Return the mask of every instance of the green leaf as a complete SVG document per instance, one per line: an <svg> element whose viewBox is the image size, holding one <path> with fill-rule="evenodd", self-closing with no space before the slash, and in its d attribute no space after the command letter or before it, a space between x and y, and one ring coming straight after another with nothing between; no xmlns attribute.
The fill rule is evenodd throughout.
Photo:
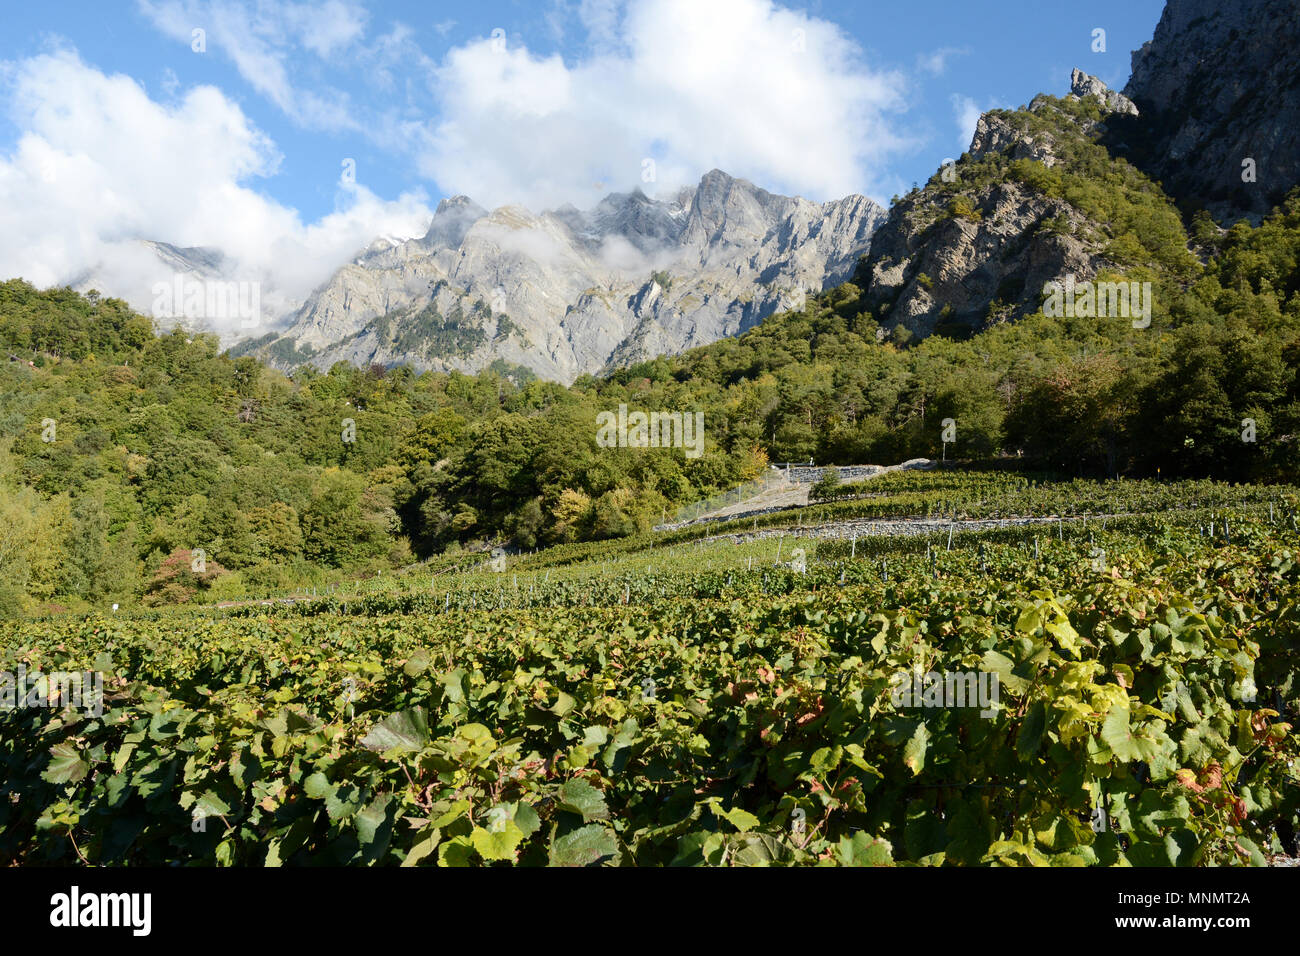
<svg viewBox="0 0 1300 956"><path fill-rule="evenodd" d="M794 859L795 854L793 849L770 834L762 833L743 833L730 838L730 859L736 866L767 866L773 863L787 863Z"/></svg>
<svg viewBox="0 0 1300 956"><path fill-rule="evenodd" d="M1031 605L1025 608L1018 618L1014 626L1015 632L1023 634L1033 634L1041 624L1041 616L1039 608Z"/></svg>
<svg viewBox="0 0 1300 956"><path fill-rule="evenodd" d="M468 723L456 728L456 736L475 744L480 744L494 741L491 730L483 724L477 723Z"/></svg>
<svg viewBox="0 0 1300 956"><path fill-rule="evenodd" d="M204 792L195 803L193 814L203 817L226 817L231 811L230 807L214 793L210 790Z"/></svg>
<svg viewBox="0 0 1300 956"><path fill-rule="evenodd" d="M300 817L285 831L278 837L271 840L264 865L268 867L277 867L296 853L304 846L313 829L314 815L309 814Z"/></svg>
<svg viewBox="0 0 1300 956"><path fill-rule="evenodd" d="M999 678L999 685L1014 694L1022 694L1029 686L1029 681L1015 674L1015 664L1011 659L996 651L990 650L983 655L982 664L984 671L996 673Z"/></svg>
<svg viewBox="0 0 1300 956"><path fill-rule="evenodd" d="M462 668L458 668L440 677L439 681L444 688L445 699L453 703L462 703L465 698L462 681L467 672Z"/></svg>
<svg viewBox="0 0 1300 956"><path fill-rule="evenodd" d="M1100 737L1119 761L1128 762L1138 759L1138 752L1130 731L1130 712L1128 706L1118 707L1112 708L1103 722Z"/></svg>
<svg viewBox="0 0 1300 956"><path fill-rule="evenodd" d="M888 866L893 864L891 844L887 840L873 838L865 833L859 832L850 837L842 837L836 847L837 854L843 865L857 867Z"/></svg>
<svg viewBox="0 0 1300 956"><path fill-rule="evenodd" d="M437 828L442 828L447 826L456 820L466 815L472 805L469 800L460 800L451 804L449 808L439 816L433 820L432 825Z"/></svg>
<svg viewBox="0 0 1300 956"><path fill-rule="evenodd" d="M304 782L304 792L310 799L323 800L331 796L335 793L336 788L323 773L317 772L310 775Z"/></svg>
<svg viewBox="0 0 1300 956"><path fill-rule="evenodd" d="M117 773L121 773L136 748L136 744L128 743L122 746L114 755L112 760L114 769Z"/></svg>
<svg viewBox="0 0 1300 956"><path fill-rule="evenodd" d="M682 835L677 844L677 853L669 864L673 867L703 865L704 860L703 853L704 846L711 834L700 831L693 831Z"/></svg>
<svg viewBox="0 0 1300 956"><path fill-rule="evenodd" d="M426 711L422 705L407 710L390 715L375 725L360 743L369 750L382 752L392 750L419 751L431 740Z"/></svg>
<svg viewBox="0 0 1300 956"><path fill-rule="evenodd" d="M357 813L354 819L359 841L363 847L367 849L367 857L376 858L386 847L391 835L391 822L387 810L392 798L392 794L382 794L364 809Z"/></svg>
<svg viewBox="0 0 1300 956"><path fill-rule="evenodd" d="M406 676L415 677L427 670L431 663L431 656L428 650L424 648L416 648L408 658L403 668Z"/></svg>
<svg viewBox="0 0 1300 956"><path fill-rule="evenodd" d="M586 779L575 777L560 787L556 795L558 805L564 809L582 816L584 823L608 819L609 814L604 795L600 790L592 786Z"/></svg>
<svg viewBox="0 0 1300 956"><path fill-rule="evenodd" d="M446 867L467 867L471 865L474 849L473 844L468 836L459 836L442 843L439 848L439 865Z"/></svg>
<svg viewBox="0 0 1300 956"><path fill-rule="evenodd" d="M917 775L924 769L927 747L930 736L926 723L922 722L917 727L914 733L904 746L903 757L904 764L911 769L913 776Z"/></svg>
<svg viewBox="0 0 1300 956"><path fill-rule="evenodd" d="M598 824L590 824L555 839L551 845L549 860L551 866L591 866L617 855L619 851L618 841L612 830Z"/></svg>
<svg viewBox="0 0 1300 956"><path fill-rule="evenodd" d="M59 743L50 748L51 757L47 769L40 777L47 782L57 784L77 783L84 779L90 769L90 765L82 758L81 753L75 746L67 743Z"/></svg>
<svg viewBox="0 0 1300 956"><path fill-rule="evenodd" d="M1157 733L1147 728L1138 730L1130 726L1130 709L1126 706L1116 706L1111 709L1103 723L1100 737L1118 760L1124 763L1154 760L1172 747L1172 741L1162 733Z"/></svg>
<svg viewBox="0 0 1300 956"><path fill-rule="evenodd" d="M1062 649L1070 651L1076 657L1080 657L1082 649L1078 633L1062 613L1061 617L1044 625L1047 632L1056 638L1059 645Z"/></svg>
<svg viewBox="0 0 1300 956"><path fill-rule="evenodd" d="M334 822L338 822L354 815L361 806L362 794L358 788L350 784L342 784L325 797L326 810L330 820Z"/></svg>
<svg viewBox="0 0 1300 956"><path fill-rule="evenodd" d="M1238 837L1236 841L1237 845L1247 853L1252 866L1260 867L1264 867L1268 865L1267 861L1257 844L1250 840L1244 837Z"/></svg>
<svg viewBox="0 0 1300 956"><path fill-rule="evenodd" d="M414 845L408 852L400 866L405 867L412 867L416 866L436 849L440 842L441 834L437 829L433 829L427 837Z"/></svg>
<svg viewBox="0 0 1300 956"><path fill-rule="evenodd" d="M1026 760L1038 753L1041 746L1042 738L1046 723L1046 710L1043 701L1035 701L1030 707L1022 723L1017 737L1015 746L1017 755L1022 759Z"/></svg>
<svg viewBox="0 0 1300 956"><path fill-rule="evenodd" d="M720 814L742 833L749 831L759 824L759 818L749 812L739 808L734 808Z"/></svg>
<svg viewBox="0 0 1300 956"><path fill-rule="evenodd" d="M607 768L614 768L619 751L631 745L639 737L639 726L636 720L630 718L625 720L607 746L602 756L602 760Z"/></svg>
<svg viewBox="0 0 1300 956"><path fill-rule="evenodd" d="M507 819L502 826L489 829L475 827L470 836L472 846L485 861L515 861L515 850L524 837L524 833L513 821Z"/></svg>
<svg viewBox="0 0 1300 956"><path fill-rule="evenodd" d="M527 803L520 803L516 808L513 819L525 836L531 835L541 828L541 820L535 808Z"/></svg>

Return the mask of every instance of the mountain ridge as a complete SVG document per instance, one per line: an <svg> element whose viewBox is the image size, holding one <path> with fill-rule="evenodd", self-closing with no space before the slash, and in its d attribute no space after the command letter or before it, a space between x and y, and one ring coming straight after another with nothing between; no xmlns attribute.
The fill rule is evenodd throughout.
<svg viewBox="0 0 1300 956"><path fill-rule="evenodd" d="M1141 110L1144 135L1134 141L1131 158L1187 208L1205 208L1226 226L1243 217L1257 225L1265 214L1281 204L1290 188L1300 181L1300 17L1295 0L1236 0L1226 5L1215 0L1168 0L1151 39L1132 55L1132 74L1123 92ZM1125 127L1125 137L1135 132Z"/></svg>
<svg viewBox="0 0 1300 956"><path fill-rule="evenodd" d="M309 297L284 331L238 347L237 354L254 354L287 371L307 361L323 369L338 361L474 372L501 360L562 382L738 334L780 309L798 306L806 295L848 280L886 212L868 197L855 195L824 203L775 194L716 169L670 199L651 199L640 189L607 195L593 210L581 211L569 205L539 213L508 205L489 211L463 195L442 200L424 237L367 251L341 268Z"/></svg>

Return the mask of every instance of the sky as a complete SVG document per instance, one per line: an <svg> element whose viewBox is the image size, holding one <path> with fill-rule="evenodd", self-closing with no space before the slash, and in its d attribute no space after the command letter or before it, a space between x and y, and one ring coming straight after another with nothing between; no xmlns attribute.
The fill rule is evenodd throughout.
<svg viewBox="0 0 1300 956"><path fill-rule="evenodd" d="M765 0L312 0L0 0L0 279L21 276L43 287L94 275L125 286L147 277L138 238L220 249L251 276L269 276L285 295L300 298L374 238L422 236L440 199L464 193L487 208L516 203L537 211L569 203L588 209L608 193L639 188L651 196L671 194L716 167L775 192L823 201L858 192L886 204L965 149L982 110L1024 105L1037 93L1067 94L1071 69L1078 66L1120 89L1129 77L1131 52L1152 36L1164 0L889 0L822 0L786 5Z"/></svg>

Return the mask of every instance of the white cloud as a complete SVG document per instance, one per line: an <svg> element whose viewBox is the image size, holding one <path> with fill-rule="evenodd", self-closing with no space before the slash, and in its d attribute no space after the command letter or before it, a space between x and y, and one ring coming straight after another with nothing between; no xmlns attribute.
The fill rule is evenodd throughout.
<svg viewBox="0 0 1300 956"><path fill-rule="evenodd" d="M353 3L346 3L341 0L327 0L319 4L293 3L280 3L274 9L279 11L290 33L307 49L326 59L347 48L362 37L368 16L365 8Z"/></svg>
<svg viewBox="0 0 1300 956"><path fill-rule="evenodd" d="M303 223L296 211L274 202L249 184L275 173L281 160L274 144L220 91L207 85L188 90L172 105L157 104L131 77L103 74L66 50L4 65L4 93L10 118L21 132L12 153L0 156L0 277L23 277L39 286L69 283L88 274L106 277L101 292L126 298L139 309L149 308L151 284L167 279L157 261L136 239L154 239L182 247L201 246L222 249L233 263L235 279L267 282L289 299L302 299L343 261L378 235L416 236L425 232L431 213L422 195L405 195L395 201L383 201L361 186L339 192L334 212L313 223Z"/></svg>
<svg viewBox="0 0 1300 956"><path fill-rule="evenodd" d="M164 68L162 76L161 85L164 94L169 97L174 97L179 90L181 85L179 79L175 73L171 68Z"/></svg>
<svg viewBox="0 0 1300 956"><path fill-rule="evenodd" d="M952 94L951 101L958 130L959 153L969 149L978 122L983 112L1004 107L997 99L989 100L983 108L972 97L956 94Z"/></svg>
<svg viewBox="0 0 1300 956"><path fill-rule="evenodd" d="M307 50L322 60L332 60L362 39L368 14L358 3L332 0L319 4L285 2L252 4L243 0L136 0L140 12L165 34L189 46L195 29L205 30L206 55L227 56L243 78L297 123L312 128L339 131L361 131L365 124L353 117L349 100L345 93L314 80L315 92L297 87L291 76L291 64L296 53Z"/></svg>
<svg viewBox="0 0 1300 956"><path fill-rule="evenodd" d="M552 4L544 16L544 20L557 43L562 41L576 27L579 33L585 33L588 47L592 49L609 49L617 46L619 38L619 27L628 0L552 0Z"/></svg>
<svg viewBox="0 0 1300 956"><path fill-rule="evenodd" d="M579 0L578 16L593 44L599 46L612 46L618 42L618 29L624 0Z"/></svg>
<svg viewBox="0 0 1300 956"><path fill-rule="evenodd" d="M881 172L885 159L908 143L892 128L887 115L905 107L903 78L895 72L870 69L857 45L834 24L774 5L770 0L633 0L622 8L589 0L579 7L592 52L568 65L559 56L539 57L513 41L501 47L486 38L452 50L434 73L432 85L439 107L439 120L426 128L421 170L444 187L492 206L516 201L535 209L568 201L591 206L603 195L599 182L620 190L640 185L650 195L693 183L713 166L771 188L823 200L855 192L883 195ZM643 181L643 159L655 159L655 181Z"/></svg>
<svg viewBox="0 0 1300 956"><path fill-rule="evenodd" d="M955 56L969 55L971 50L967 48L944 47L929 53L918 56L917 63L919 68L938 77L946 72L948 61Z"/></svg>

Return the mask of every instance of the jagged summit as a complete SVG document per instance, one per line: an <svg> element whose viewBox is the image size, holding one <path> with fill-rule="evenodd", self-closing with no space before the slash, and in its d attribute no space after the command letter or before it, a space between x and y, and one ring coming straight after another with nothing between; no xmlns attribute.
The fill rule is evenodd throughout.
<svg viewBox="0 0 1300 956"><path fill-rule="evenodd" d="M1045 283L1070 274L1085 279L1123 264L1113 248L1113 225L1085 201L1098 162L1105 162L1105 148L1097 144L1119 121L1140 122L1133 104L1091 75L1075 69L1069 94L1062 99L1040 95L1022 110L992 110L979 118L968 155L950 178L939 177L900 200L876 235L863 273L868 303L881 321L920 338L937 332L959 337L1037 311ZM1143 192L1143 185L1128 182L1120 165L1103 189L1119 200L1125 187ZM1078 185L1074 202L1065 182Z"/></svg>
<svg viewBox="0 0 1300 956"><path fill-rule="evenodd" d="M1300 178L1300 22L1300 11L1295 0L1169 0L1151 40L1132 55L1132 75L1124 91L1142 112L1144 139L1131 159L1163 184L1165 190L1186 206L1208 208L1218 219L1229 224L1242 216L1256 222L1281 201Z"/></svg>
<svg viewBox="0 0 1300 956"><path fill-rule="evenodd" d="M453 210L468 207L478 208L476 204L467 196L463 195L452 196L441 200L435 212L435 216L439 215L443 215Z"/></svg>
<svg viewBox="0 0 1300 956"><path fill-rule="evenodd" d="M1133 76L1121 94L1084 70L1075 69L1065 98L1040 95L1021 111L994 110L980 117L967 155L951 177L939 177L900 200L873 239L871 254L860 275L873 315L906 336L963 335L1038 311L1045 283L1070 274L1082 280L1139 266L1182 279L1190 266L1179 214L1205 207L1223 222L1245 216L1257 221L1300 183L1300 21L1295 0L1169 0L1152 40L1133 55Z"/></svg>
<svg viewBox="0 0 1300 956"><path fill-rule="evenodd" d="M461 195L445 199L439 203L429 229L421 241L425 246L457 246L462 240L472 224L487 215L487 211L467 197Z"/></svg>
<svg viewBox="0 0 1300 956"><path fill-rule="evenodd" d="M1100 79L1075 67L1072 72L1071 83L1071 96L1081 99L1090 97L1096 99L1110 112L1117 112L1135 116L1139 115L1139 110L1129 98L1120 93L1113 91Z"/></svg>
<svg viewBox="0 0 1300 956"><path fill-rule="evenodd" d="M372 251L340 270L306 302L282 337L257 344L255 353L287 369L308 361L324 369L339 361L475 371L503 359L559 381L710 342L746 330L774 312L851 276L886 211L866 197L853 196L823 204L772 193L715 168L669 199L651 198L640 188L607 195L590 211L569 205L537 213L512 205L488 211L464 195L443 199L422 239Z"/></svg>

